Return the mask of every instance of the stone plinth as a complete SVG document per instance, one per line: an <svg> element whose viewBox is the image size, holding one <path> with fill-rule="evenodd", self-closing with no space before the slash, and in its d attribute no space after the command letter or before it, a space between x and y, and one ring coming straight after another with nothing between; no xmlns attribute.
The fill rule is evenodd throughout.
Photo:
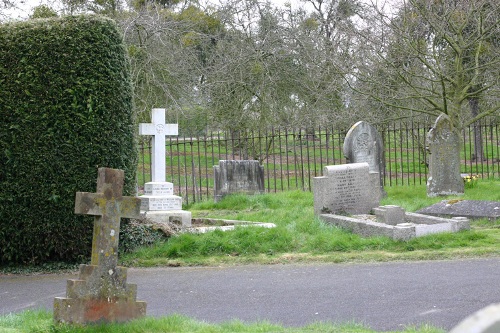
<svg viewBox="0 0 500 333"><path fill-rule="evenodd" d="M149 182L144 185L144 195L155 196L165 196L172 195L174 194L173 189L173 183L167 182Z"/></svg>
<svg viewBox="0 0 500 333"><path fill-rule="evenodd" d="M66 297L56 297L54 301L54 318L55 322L76 323L81 324L107 322L122 322L144 316L146 312L146 303L136 301L136 285L126 284L127 274L126 268L117 266L120 224L121 217L140 218L140 200L134 197L127 197L122 195L124 176L123 170L104 168L99 168L96 193L77 192L75 202L75 214L95 215L91 259L91 265L81 265L79 278L75 280L68 280L67 285Z"/></svg>
<svg viewBox="0 0 500 333"><path fill-rule="evenodd" d="M145 195L139 197L141 201L141 210L146 218L158 223L175 223L180 222L183 227L191 227L191 212L182 210L182 198L179 196L173 195L173 184L168 182L150 182L145 184Z"/></svg>
<svg viewBox="0 0 500 333"><path fill-rule="evenodd" d="M314 210L316 216L323 213L364 214L369 213L371 209L378 206L381 198L381 194L379 190L379 177L378 173L370 173L368 163L353 163L341 165L327 166L323 169L323 176L313 178Z"/></svg>
<svg viewBox="0 0 500 333"><path fill-rule="evenodd" d="M178 210L182 210L182 198L178 196L173 195L167 196L157 196L145 195L140 197L141 201L141 210L146 211L157 211Z"/></svg>
<svg viewBox="0 0 500 333"><path fill-rule="evenodd" d="M137 288L135 284L126 284L127 269L123 267L116 267L114 270L110 269L106 271L99 267L94 265L81 265L80 270L79 279L67 280L67 288L66 297L56 297L54 301L54 318L58 322L84 324L89 323L114 322L123 322L142 317L146 315L146 302L140 301L136 301Z"/></svg>

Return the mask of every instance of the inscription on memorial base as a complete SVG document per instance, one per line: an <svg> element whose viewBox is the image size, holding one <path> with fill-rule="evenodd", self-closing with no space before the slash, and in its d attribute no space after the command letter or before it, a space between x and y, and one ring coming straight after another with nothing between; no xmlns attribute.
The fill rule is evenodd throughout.
<svg viewBox="0 0 500 333"><path fill-rule="evenodd" d="M182 197L172 195L167 197L156 197L144 195L144 196L139 197L141 200L141 211L165 211L178 210L182 210Z"/></svg>
<svg viewBox="0 0 500 333"><path fill-rule="evenodd" d="M172 195L174 194L173 187L173 183L167 182L149 182L144 185L144 193L145 195L154 196L165 196Z"/></svg>

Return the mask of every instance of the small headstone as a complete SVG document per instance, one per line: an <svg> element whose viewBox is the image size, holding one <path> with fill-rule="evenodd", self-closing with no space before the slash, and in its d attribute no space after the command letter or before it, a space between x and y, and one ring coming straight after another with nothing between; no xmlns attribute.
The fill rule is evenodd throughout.
<svg viewBox="0 0 500 333"><path fill-rule="evenodd" d="M226 195L238 193L251 194L261 194L265 192L264 183L264 170L257 160L220 160L218 166L214 166L214 198L216 202Z"/></svg>
<svg viewBox="0 0 500 333"><path fill-rule="evenodd" d="M341 165L326 166L323 171L323 177L313 177L314 211L317 215L326 213L349 214L368 214L375 207L379 206L381 197L379 189L379 180L378 173L370 173L368 163L353 163Z"/></svg>
<svg viewBox="0 0 500 333"><path fill-rule="evenodd" d="M454 128L450 118L446 114L441 114L437 119L434 125L427 135L427 144L429 151L429 177L427 183L427 196L431 197L445 195L462 195L464 192L464 183L460 173L460 136Z"/></svg>
<svg viewBox="0 0 500 333"><path fill-rule="evenodd" d="M146 312L146 302L136 301L136 285L126 283L127 277L127 268L117 266L118 258L118 246L121 217L140 218L140 200L134 197L127 197L122 195L124 176L123 170L104 168L98 168L97 193L76 192L75 213L80 214L94 215L94 233L92 246L91 265L80 265L79 279L75 280L68 280L66 297L56 297L54 301L54 318L56 322L75 323L81 324L107 322L122 322L144 316Z"/></svg>
<svg viewBox="0 0 500 333"><path fill-rule="evenodd" d="M350 128L345 138L343 148L343 152L349 163L360 163L364 162L368 163L370 172L374 172L378 173L380 180L380 187L381 193L384 197L386 194L383 187L384 183L385 168L384 151L382 138L376 128L364 121L359 121Z"/></svg>
<svg viewBox="0 0 500 333"><path fill-rule="evenodd" d="M443 201L419 210L417 213L434 216L445 217L466 217L472 219L486 218L490 220L500 220L500 202L492 201L457 200L443 200Z"/></svg>
<svg viewBox="0 0 500 333"><path fill-rule="evenodd" d="M449 333L496 333L500 332L500 303L490 305L478 311L465 319L452 329Z"/></svg>
<svg viewBox="0 0 500 333"><path fill-rule="evenodd" d="M168 223L180 221L183 227L191 227L191 213L187 211L182 211L182 197L174 195L173 188L173 183L166 182L166 158L165 135L178 135L178 124L165 124L165 109L156 108L152 110L152 123L145 124L145 123L140 124L139 131L139 135L149 135L153 136L152 147L152 182L145 183L144 190L144 195L139 197L141 200L141 211L144 211L145 217L159 223Z"/></svg>

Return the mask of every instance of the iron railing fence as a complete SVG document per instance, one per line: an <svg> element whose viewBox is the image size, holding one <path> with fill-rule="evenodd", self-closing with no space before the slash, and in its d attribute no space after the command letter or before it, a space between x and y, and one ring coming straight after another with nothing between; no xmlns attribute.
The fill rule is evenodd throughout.
<svg viewBox="0 0 500 333"><path fill-rule="evenodd" d="M321 176L323 166L347 163L342 151L344 139L348 131L319 127L314 129L298 129L272 128L266 131L230 132L215 131L202 136L190 137L182 136L168 137L166 141L167 162L167 181L174 183L174 194L181 196L186 204L213 197L213 166L218 164L218 160L259 160L264 167L266 192L273 192L298 189L310 192L313 177ZM385 176L385 186L425 184L427 180L427 165L426 134L433 124L416 122L410 122L377 127L383 138L385 150ZM500 125L497 119L480 121L481 122L462 131L461 172L465 174L473 174L483 178L500 177ZM149 139L145 138L139 145L140 157L138 169L138 187L140 192L145 182L151 181L151 147ZM474 151L474 134L480 130L484 157L476 157Z"/></svg>

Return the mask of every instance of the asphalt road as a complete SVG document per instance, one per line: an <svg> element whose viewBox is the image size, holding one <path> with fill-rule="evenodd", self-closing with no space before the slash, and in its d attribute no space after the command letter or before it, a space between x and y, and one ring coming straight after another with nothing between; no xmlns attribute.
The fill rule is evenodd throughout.
<svg viewBox="0 0 500 333"><path fill-rule="evenodd" d="M147 301L147 315L160 316L178 313L209 322L218 322L235 319L251 322L266 320L288 326L301 326L318 321L346 322L351 321L361 322L378 331L402 329L406 326L427 323L449 330L467 316L492 303L500 303L500 258L470 260L352 264L247 266L212 268L175 268L129 269L128 282L138 284L138 300ZM67 278L75 278L75 275L41 275L35 276L0 276L0 314L22 311L29 308L44 308L52 310L54 296L64 296Z"/></svg>

